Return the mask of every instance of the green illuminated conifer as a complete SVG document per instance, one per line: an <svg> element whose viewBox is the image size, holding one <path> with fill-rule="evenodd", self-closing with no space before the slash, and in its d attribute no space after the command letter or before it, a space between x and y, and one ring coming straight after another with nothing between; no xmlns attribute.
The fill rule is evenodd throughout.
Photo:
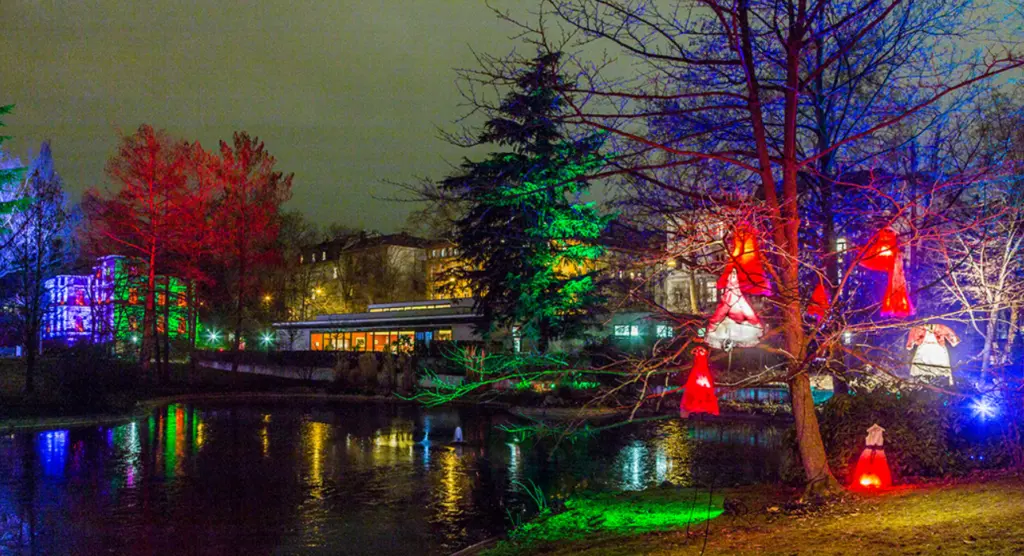
<svg viewBox="0 0 1024 556"><path fill-rule="evenodd" d="M558 121L567 104L559 92L566 84L558 72L559 53L539 56L521 72L512 90L500 103L478 137L479 143L504 147L480 161L465 161L457 173L443 181L441 189L468 205L465 215L456 222L456 238L468 267L455 270L454 278L468 280L473 287L477 306L482 310L487 334L502 326L518 326L525 337L533 339L543 351L551 339L577 336L585 325L588 312L599 300L592 275L603 248L596 242L611 218L600 214L594 204L579 199L588 188L587 178L606 163L599 151L605 137L600 134L573 139Z"/></svg>

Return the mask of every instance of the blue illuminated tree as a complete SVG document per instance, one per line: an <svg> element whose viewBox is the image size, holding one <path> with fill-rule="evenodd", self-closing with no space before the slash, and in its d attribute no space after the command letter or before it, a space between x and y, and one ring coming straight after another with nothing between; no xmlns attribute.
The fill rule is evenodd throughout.
<svg viewBox="0 0 1024 556"><path fill-rule="evenodd" d="M29 200L27 206L13 214L10 225L17 231L4 253L4 262L9 271L4 280L13 296L9 301L14 311L14 328L20 344L25 348L26 375L25 390L31 393L34 389L34 376L43 316L48 307L47 303L48 295L44 288L45 281L54 276L68 263L72 250L72 214L69 208L61 179L55 170L49 143L45 141L29 168L19 193Z"/></svg>

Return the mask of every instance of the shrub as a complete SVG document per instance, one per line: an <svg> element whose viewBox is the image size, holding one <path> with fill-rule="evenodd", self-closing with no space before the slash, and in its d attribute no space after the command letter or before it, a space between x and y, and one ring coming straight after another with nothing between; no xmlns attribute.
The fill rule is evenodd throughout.
<svg viewBox="0 0 1024 556"><path fill-rule="evenodd" d="M987 457L995 445L987 434L971 434L975 428L969 421L970 415L964 408L965 401L925 389L894 392L877 389L873 391L856 390L850 395L836 395L822 406L821 431L832 469L840 479L846 478L864 446L866 431L874 422L885 428L884 447L892 472L897 477L929 477L961 474L974 468L999 464L999 457Z"/></svg>
<svg viewBox="0 0 1024 556"><path fill-rule="evenodd" d="M103 347L83 345L62 350L55 361L48 388L55 393L62 410L69 412L90 412L122 409L114 403L119 394L132 391L139 385L140 369L132 362L111 356Z"/></svg>
<svg viewBox="0 0 1024 556"><path fill-rule="evenodd" d="M360 355L358 359L358 366L360 373L360 380L358 385L367 392L373 393L376 387L378 366L376 355L371 352L367 352Z"/></svg>

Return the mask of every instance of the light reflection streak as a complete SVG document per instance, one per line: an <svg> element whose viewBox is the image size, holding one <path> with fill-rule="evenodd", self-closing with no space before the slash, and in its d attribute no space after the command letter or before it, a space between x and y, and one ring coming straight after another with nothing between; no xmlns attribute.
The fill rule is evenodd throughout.
<svg viewBox="0 0 1024 556"><path fill-rule="evenodd" d="M521 448L518 443L506 443L510 450L508 469L508 471L510 482L520 481L522 474L522 461Z"/></svg>
<svg viewBox="0 0 1024 556"><path fill-rule="evenodd" d="M435 518L437 521L453 523L459 519L462 513L460 506L467 490L464 463L456 449L450 448L443 451L439 459L440 487L438 493L438 511Z"/></svg>
<svg viewBox="0 0 1024 556"><path fill-rule="evenodd" d="M111 435L120 454L119 455L123 462L125 485L130 488L134 486L136 481L136 476L140 462L142 450L138 429L138 425L135 421L127 424L116 427L110 430Z"/></svg>
<svg viewBox="0 0 1024 556"><path fill-rule="evenodd" d="M262 456L265 458L269 456L269 425L271 417L270 414L263 414L261 419L262 423L259 434L261 441Z"/></svg>
<svg viewBox="0 0 1024 556"><path fill-rule="evenodd" d="M308 421L303 423L302 435L304 451L309 459L309 477L308 481L312 487L311 494L316 498L321 498L323 493L325 448L329 427L326 423Z"/></svg>
<svg viewBox="0 0 1024 556"><path fill-rule="evenodd" d="M645 486L644 462L648 449L644 442L637 440L623 449L623 453L620 456L622 460L622 481L624 490L642 490Z"/></svg>
<svg viewBox="0 0 1024 556"><path fill-rule="evenodd" d="M37 450L42 466L44 474L48 476L63 476L67 460L67 452L68 430L57 430L39 433L36 438L37 444Z"/></svg>

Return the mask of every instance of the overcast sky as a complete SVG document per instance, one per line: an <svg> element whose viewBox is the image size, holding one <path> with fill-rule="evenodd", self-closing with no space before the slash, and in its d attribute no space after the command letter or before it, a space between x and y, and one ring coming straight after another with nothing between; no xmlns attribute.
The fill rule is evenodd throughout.
<svg viewBox="0 0 1024 556"><path fill-rule="evenodd" d="M144 122L212 149L235 130L246 130L264 140L283 171L295 173L293 197L287 208L301 210L321 224L334 222L391 232L402 226L410 206L373 200L394 191L381 180L411 181L415 176L442 176L462 153L437 138L437 126L449 128L461 113L453 68L473 66L471 49L505 55L515 46L507 37L513 30L497 21L482 0L255 0L251 2L204 0L0 0L0 104L16 104L15 113L4 120L7 150L25 160L43 139L51 139L56 165L75 201L88 186L108 186L103 168L117 141L118 131L131 132Z"/></svg>

